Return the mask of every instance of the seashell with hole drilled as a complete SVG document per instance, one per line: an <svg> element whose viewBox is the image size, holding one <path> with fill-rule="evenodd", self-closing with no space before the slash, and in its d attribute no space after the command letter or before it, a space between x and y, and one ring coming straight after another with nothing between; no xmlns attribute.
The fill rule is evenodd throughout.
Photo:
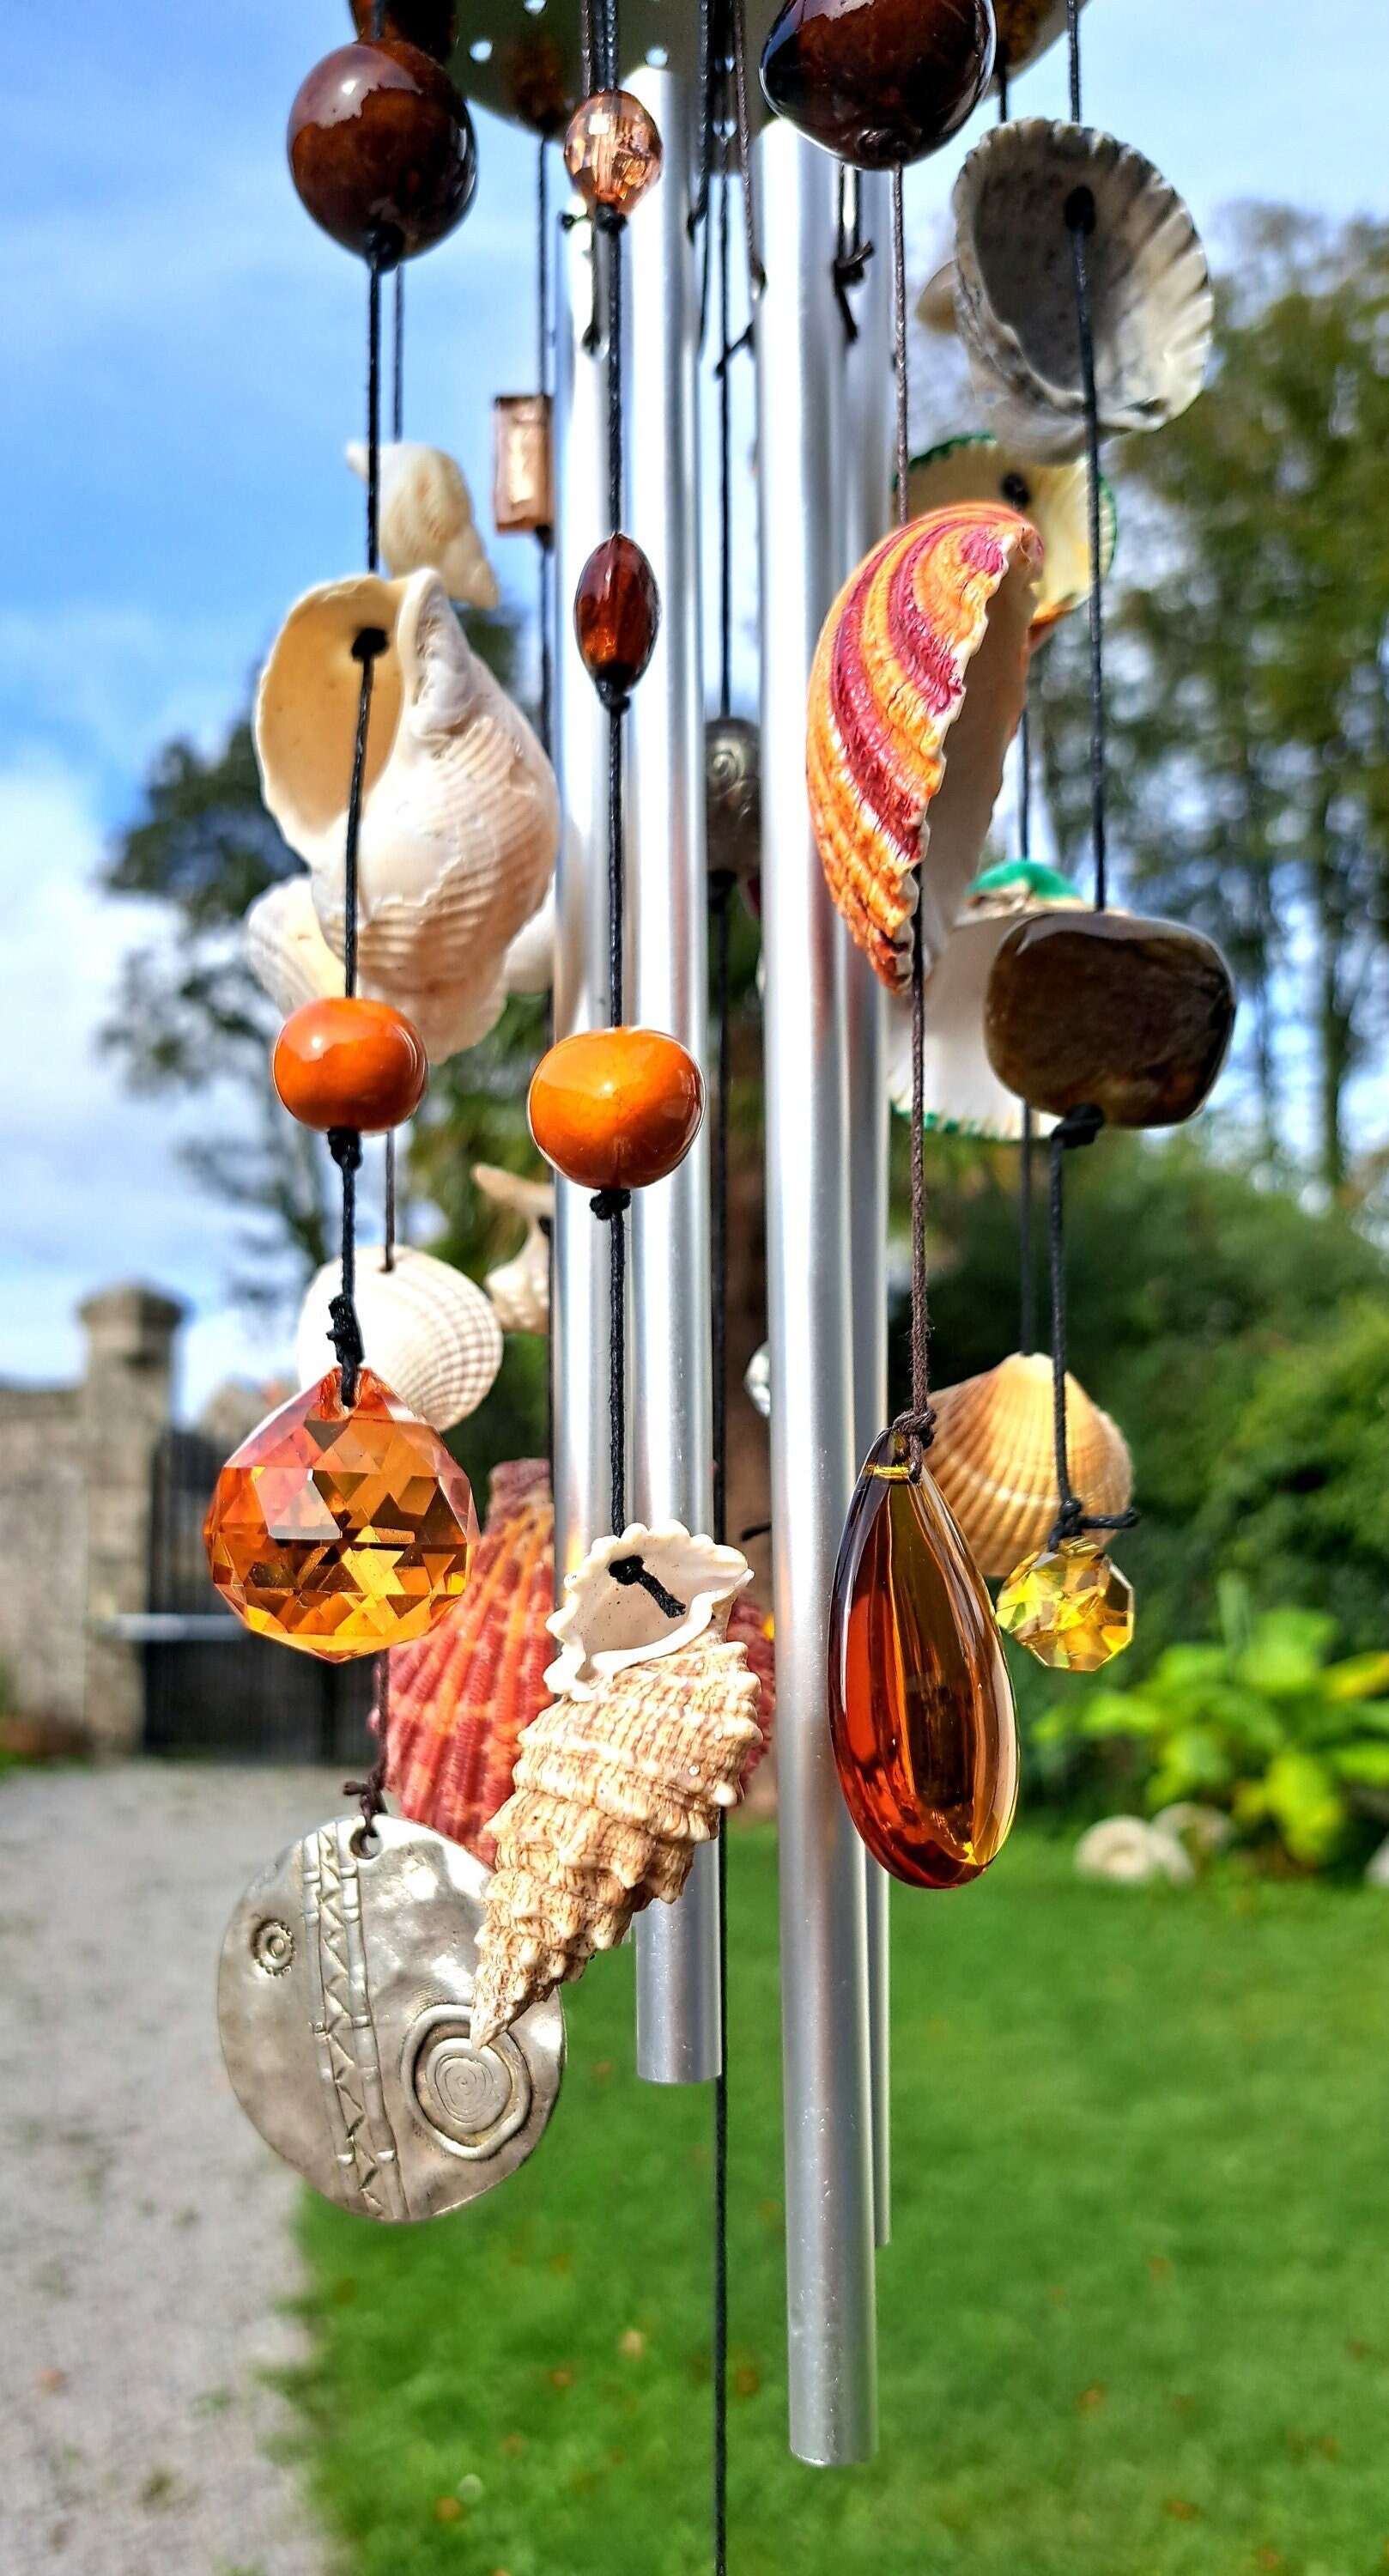
<svg viewBox="0 0 1389 2576"><path fill-rule="evenodd" d="M985 871L970 888L948 942L929 973L924 996L924 1125L933 1130L1015 1142L1023 1133L1023 1102L994 1074L983 1040L984 1002L993 962L1003 938L1020 918L1056 908L1085 909L1084 899L1069 879L1040 862L1018 860ZM889 1096L895 1108L910 1118L913 1102L911 1003L892 995L886 1005L886 1061ZM1035 1112L1034 1133L1048 1134L1054 1121Z"/></svg>
<svg viewBox="0 0 1389 2576"><path fill-rule="evenodd" d="M936 1430L930 1453L931 1472L983 1575L1003 1577L1025 1556L1045 1546L1057 1516L1051 1360L1045 1355L1014 1353L991 1370L931 1394ZM1127 1510L1132 1490L1132 1463L1122 1432L1067 1373L1067 1458L1072 1488L1091 1512L1108 1515Z"/></svg>
<svg viewBox="0 0 1389 2576"><path fill-rule="evenodd" d="M465 1273L411 1246L396 1245L393 1266L387 1270L383 1244L357 1246L355 1300L367 1363L404 1405L441 1433L471 1414L488 1394L501 1366L502 1328L490 1300ZM333 1260L315 1274L306 1293L296 1334L296 1361L301 1387L315 1383L329 1363L330 1302L341 1286L341 1265Z"/></svg>
<svg viewBox="0 0 1389 2576"><path fill-rule="evenodd" d="M1143 155L1090 127L1033 118L997 126L984 136L963 165L954 189L956 316L986 428L1007 445L1039 460L1060 461L1081 455L1085 444L1085 404L1068 204L1077 190L1088 190L1096 219L1085 245L1099 422L1103 433L1157 429L1184 411L1201 391L1211 344L1214 305L1205 256L1187 207Z"/></svg>
<svg viewBox="0 0 1389 2576"><path fill-rule="evenodd" d="M562 1598L549 1624L560 1652L546 1677L553 1692L575 1698L587 1697L616 1672L677 1650L711 1630L724 1635L734 1601L752 1582L751 1570L741 1552L670 1520L653 1526L630 1522L622 1534L600 1538L564 1580ZM622 1571L637 1558L649 1582L624 1581ZM677 1605L674 1611L662 1606L651 1588L653 1582Z"/></svg>
<svg viewBox="0 0 1389 2576"><path fill-rule="evenodd" d="M853 937L890 991L908 988L919 864L923 948L929 962L941 956L979 862L1002 778L1005 753L1024 706L1034 604L1042 560L1041 541L1026 519L1002 505L960 502L913 521L875 546L838 596L821 632L809 689L807 775L811 822L829 890Z"/></svg>
<svg viewBox="0 0 1389 2576"><path fill-rule="evenodd" d="M309 865L315 907L328 947L340 957L344 945L344 833L362 679L352 642L366 628L385 632L388 644L374 666L359 844L359 978L362 991L395 1004L414 1021L432 1058L474 1044L495 1024L505 1003L504 960L514 938L542 907L559 844L559 805L554 773L530 726L469 645L438 573L421 570L398 582L365 575L311 590L291 609L262 673L255 714L255 739L265 802L289 844Z"/></svg>
<svg viewBox="0 0 1389 2576"><path fill-rule="evenodd" d="M476 526L470 492L461 468L448 453L413 440L384 442L379 449L379 537L381 554L392 576L403 577L423 568L438 572L452 601L484 611L494 610L500 602L500 590ZM365 482L368 474L367 443L353 440L345 450L348 465Z"/></svg>
<svg viewBox="0 0 1389 2576"><path fill-rule="evenodd" d="M472 1181L495 1205L512 1210L525 1219L528 1228L521 1249L511 1260L484 1275L483 1285L495 1309L503 1331L548 1332L550 1311L550 1235L554 1212L554 1183L530 1181L501 1168L480 1164L472 1167Z"/></svg>
<svg viewBox="0 0 1389 2576"><path fill-rule="evenodd" d="M1023 514L1037 530L1044 552L1031 629L1034 647L1054 624L1086 601L1091 583L1087 469L1083 461L1044 465L982 432L953 438L912 459L908 475L908 507L912 518L958 501L998 502ZM1115 549L1117 522L1112 488L1101 478L1101 543L1102 579L1110 571Z"/></svg>

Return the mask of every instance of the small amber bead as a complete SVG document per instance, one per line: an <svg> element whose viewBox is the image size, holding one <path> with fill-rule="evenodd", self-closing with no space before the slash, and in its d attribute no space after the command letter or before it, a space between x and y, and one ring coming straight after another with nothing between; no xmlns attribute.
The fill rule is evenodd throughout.
<svg viewBox="0 0 1389 2576"><path fill-rule="evenodd" d="M440 63L447 62L457 35L457 0L386 0L382 30L384 37L401 40L420 49ZM373 36L374 0L352 0L352 15L359 37L367 41Z"/></svg>
<svg viewBox="0 0 1389 2576"><path fill-rule="evenodd" d="M305 1003L285 1021L273 1050L272 1075L281 1104L302 1124L322 1132L340 1128L376 1133L395 1127L413 1115L423 1097L429 1075L425 1048L409 1019L388 1004L358 996L336 996Z"/></svg>
<svg viewBox="0 0 1389 2576"><path fill-rule="evenodd" d="M664 156L660 135L653 119L638 97L621 89L599 92L582 103L570 121L564 141L564 159L569 176L589 207L627 217L659 177Z"/></svg>
<svg viewBox="0 0 1389 2576"><path fill-rule="evenodd" d="M395 38L344 46L321 60L304 80L290 111L287 141L293 183L309 213L339 244L364 256L373 252L388 266L431 247L447 235L467 213L476 186L476 142L466 105L438 63L414 46Z"/></svg>
<svg viewBox="0 0 1389 2576"><path fill-rule="evenodd" d="M1002 1083L1033 1107L1055 1117L1092 1103L1116 1126L1141 1128L1181 1123L1200 1109L1222 1067L1233 1028L1236 998L1228 967L1215 944L1186 925L1114 911L1097 913L1067 909L1037 915L1011 930L998 951L985 995L984 1034L988 1059Z"/></svg>
<svg viewBox="0 0 1389 2576"><path fill-rule="evenodd" d="M762 86L772 109L822 146L859 168L886 169L924 157L948 141L966 122L990 80L994 57L994 22L989 0L856 0L787 0L767 39L761 62Z"/></svg>
<svg viewBox="0 0 1389 2576"><path fill-rule="evenodd" d="M568 1179L592 1190L641 1188L664 1178L682 1162L699 1129L705 1093L700 1069L686 1049L672 1036L640 1027L579 1032L558 1042L542 1059L532 1081L529 1098L530 1130L543 1156Z"/></svg>
<svg viewBox="0 0 1389 2576"><path fill-rule="evenodd" d="M574 601L575 630L583 664L606 702L624 699L647 670L659 629L660 601L654 573L642 549L629 537L616 533L593 551L580 574Z"/></svg>

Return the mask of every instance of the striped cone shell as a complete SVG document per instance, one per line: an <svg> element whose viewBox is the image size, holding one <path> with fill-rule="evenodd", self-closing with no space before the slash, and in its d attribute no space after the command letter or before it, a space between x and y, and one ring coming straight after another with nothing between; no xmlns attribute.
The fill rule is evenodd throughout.
<svg viewBox="0 0 1389 2576"><path fill-rule="evenodd" d="M1023 1557L1045 1546L1058 1513L1054 1442L1051 1360L1045 1354L1013 1354L989 1371L932 1394L936 1430L930 1453L931 1473L983 1575L1007 1576ZM1132 1490L1132 1462L1121 1431L1067 1373L1067 1458L1072 1488L1090 1511L1109 1515L1127 1510Z"/></svg>
<svg viewBox="0 0 1389 2576"><path fill-rule="evenodd" d="M993 503L958 502L935 510L882 540L867 556L831 608L818 644L809 691L807 775L811 820L829 890L853 937L890 991L908 988L919 865L923 944L929 962L940 955L977 869L1002 779L1004 756L1023 709L1041 545L1035 529L1017 512Z"/></svg>

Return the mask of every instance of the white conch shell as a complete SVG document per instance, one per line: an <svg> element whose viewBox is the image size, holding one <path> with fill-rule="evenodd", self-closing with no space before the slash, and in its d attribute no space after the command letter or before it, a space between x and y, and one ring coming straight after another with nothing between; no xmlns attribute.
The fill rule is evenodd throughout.
<svg viewBox="0 0 1389 2576"><path fill-rule="evenodd" d="M452 600L484 611L499 605L500 591L477 530L469 488L460 467L448 453L415 441L384 442L379 451L381 553L391 574L402 577L422 568L439 573ZM364 441L351 441L346 448L347 463L365 482L368 472L368 450Z"/></svg>
<svg viewBox="0 0 1389 2576"><path fill-rule="evenodd" d="M1144 156L1092 128L1034 118L996 126L971 151L954 186L957 319L987 429L1034 458L1062 460L1081 454L1086 434L1070 235L1063 210L1076 187L1090 189L1097 221L1086 243L1100 428L1105 433L1157 428L1186 410L1201 389L1211 342L1214 306L1205 257L1187 207Z"/></svg>
<svg viewBox="0 0 1389 2576"><path fill-rule="evenodd" d="M540 908L509 945L503 964L503 981L508 995L533 995L548 991L553 983L557 924L553 883Z"/></svg>
<svg viewBox="0 0 1389 2576"><path fill-rule="evenodd" d="M1162 1877L1175 1884L1187 1883L1195 1876L1192 1860L1175 1835L1134 1816L1117 1816L1099 1821L1081 1837L1075 1848L1074 1865L1080 1875L1116 1884L1141 1885Z"/></svg>
<svg viewBox="0 0 1389 2576"><path fill-rule="evenodd" d="M359 843L359 971L362 989L396 1004L413 1019L431 1056L476 1043L495 1023L504 1005L503 963L508 946L543 903L558 845L559 807L554 773L530 727L467 642L438 574L423 570L398 583L367 576L315 588L292 608L261 675L254 736L266 805L311 872L314 903L329 947L341 956L344 936L343 868L346 812L362 677L350 646L364 627L384 630L389 644L375 662Z"/></svg>
<svg viewBox="0 0 1389 2576"><path fill-rule="evenodd" d="M480 1164L472 1168L472 1180L494 1204L514 1210L527 1220L527 1233L520 1251L508 1262L485 1274L483 1283L503 1331L548 1332L550 1308L550 1242L545 1228L554 1221L554 1183L529 1181L501 1168Z"/></svg>
<svg viewBox="0 0 1389 2576"><path fill-rule="evenodd" d="M994 959L1005 936L1019 919L1056 908L1084 908L1082 895L1055 872L1025 861L990 871L970 890L945 948L930 969L925 991L923 1064L925 1125L933 1129L1016 1142L1022 1135L1023 1103L999 1081L988 1060L983 1041L984 999ZM891 994L886 1005L886 1060L889 1097L899 1111L910 1118L913 1092L910 1005ZM1035 1112L1034 1133L1048 1133L1055 1122Z"/></svg>
<svg viewBox="0 0 1389 2576"><path fill-rule="evenodd" d="M504 1354L501 1327L490 1300L465 1273L411 1246L396 1246L393 1268L386 1270L384 1245L358 1246L354 1297L367 1363L401 1401L440 1434L471 1414L489 1393ZM331 1363L329 1303L341 1287L340 1263L331 1262L314 1274L303 1303L296 1338L296 1363L301 1387L315 1383Z"/></svg>
<svg viewBox="0 0 1389 2576"><path fill-rule="evenodd" d="M602 1537L564 1581L562 1602L546 1624L562 1650L545 1674L546 1684L557 1697L592 1697L604 1678L676 1651L709 1632L724 1635L735 1598L751 1583L751 1569L738 1550L691 1532L674 1520L650 1527L633 1521L621 1534ZM621 1583L610 1569L633 1556L681 1607L678 1617L666 1612L643 1585Z"/></svg>
<svg viewBox="0 0 1389 2576"><path fill-rule="evenodd" d="M246 960L262 989L286 1016L304 1003L343 992L343 966L325 942L314 906L311 880L302 873L272 886L250 906L242 926Z"/></svg>

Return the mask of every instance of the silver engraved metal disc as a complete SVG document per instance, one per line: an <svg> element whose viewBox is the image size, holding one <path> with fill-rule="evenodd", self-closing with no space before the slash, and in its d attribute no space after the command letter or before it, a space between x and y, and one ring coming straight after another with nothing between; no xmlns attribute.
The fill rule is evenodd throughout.
<svg viewBox="0 0 1389 2576"><path fill-rule="evenodd" d="M388 2221L424 2220L460 2206L516 2170L536 2145L558 2096L565 2049L563 2015L557 1997L534 2006L481 2052L470 2043L470 2014L486 1869L432 1829L382 1815L364 1844L359 1819L337 1819L289 1847L243 1896L226 1933L219 1970L218 2026L228 2075L244 2110L271 2147L327 2198L350 2211Z"/></svg>

